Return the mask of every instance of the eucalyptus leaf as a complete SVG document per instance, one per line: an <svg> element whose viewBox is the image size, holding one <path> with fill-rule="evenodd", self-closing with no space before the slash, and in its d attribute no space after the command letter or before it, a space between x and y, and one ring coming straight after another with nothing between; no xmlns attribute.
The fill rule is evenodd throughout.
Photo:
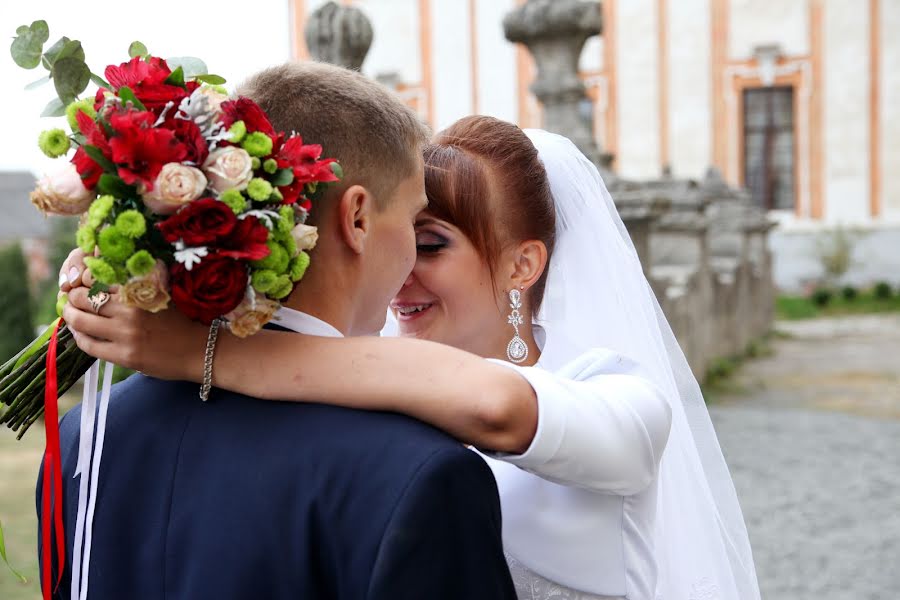
<svg viewBox="0 0 900 600"><path fill-rule="evenodd" d="M113 174L117 173L117 169L115 164L103 154L101 150L95 146L89 145L85 145L81 147L85 150L86 154L106 171Z"/></svg>
<svg viewBox="0 0 900 600"><path fill-rule="evenodd" d="M65 110L67 105L63 103L61 99L57 98L53 98L45 107L40 116L43 117L59 117L65 115Z"/></svg>
<svg viewBox="0 0 900 600"><path fill-rule="evenodd" d="M330 167L334 175L339 179L343 179L344 175L343 170L340 164L336 162L332 162L334 163L330 163Z"/></svg>
<svg viewBox="0 0 900 600"><path fill-rule="evenodd" d="M195 78L199 75L206 75L208 72L207 66L201 59L193 57L177 57L173 58L167 58L166 61L170 69L175 70L179 67L182 67L185 79L190 79Z"/></svg>
<svg viewBox="0 0 900 600"><path fill-rule="evenodd" d="M45 66L49 65L51 69L56 62L61 59L71 57L77 58L84 62L85 58L85 54L80 41L70 39L64 36L59 40L49 49L44 54L44 62Z"/></svg>
<svg viewBox="0 0 900 600"><path fill-rule="evenodd" d="M281 187L292 184L294 178L293 171L289 167L276 171L270 182L273 186Z"/></svg>
<svg viewBox="0 0 900 600"><path fill-rule="evenodd" d="M75 100L87 87L90 82L91 72L83 60L73 56L57 59L53 66L51 73L58 96L67 104Z"/></svg>
<svg viewBox="0 0 900 600"><path fill-rule="evenodd" d="M149 54L147 47L140 41L135 41L130 44L128 49L128 53L130 58L145 56Z"/></svg>
<svg viewBox="0 0 900 600"><path fill-rule="evenodd" d="M27 579L10 565L6 552L4 539L2 527L2 523L0 523L0 557L8 567L15 577L23 583L27 583Z"/></svg>
<svg viewBox="0 0 900 600"><path fill-rule="evenodd" d="M145 111L147 109L140 100L136 96L131 88L127 86L121 86L118 91L117 94L123 102L131 102L134 108L141 111Z"/></svg>
<svg viewBox="0 0 900 600"><path fill-rule="evenodd" d="M179 66L167 77L164 83L171 85L180 87L185 88L185 77L183 67Z"/></svg>
<svg viewBox="0 0 900 600"><path fill-rule="evenodd" d="M26 69L36 68L41 62L41 57L44 43L49 39L49 28L45 20L34 21L30 26L20 26L17 30L17 35L11 44L10 51L14 62L19 66Z"/></svg>
<svg viewBox="0 0 900 600"><path fill-rule="evenodd" d="M198 75L194 77L195 80L201 82L212 85L221 85L226 83L226 79L218 75L212 74L207 74L205 75Z"/></svg>
<svg viewBox="0 0 900 600"><path fill-rule="evenodd" d="M109 89L111 85L101 77L94 73L90 73L90 80L94 83L99 87Z"/></svg>
<svg viewBox="0 0 900 600"><path fill-rule="evenodd" d="M44 65L49 70L63 48L70 40L68 37L64 36L58 40L48 49L43 53Z"/></svg>
<svg viewBox="0 0 900 600"><path fill-rule="evenodd" d="M26 85L24 89L28 91L35 89L47 83L51 80L51 77L48 75L41 78Z"/></svg>

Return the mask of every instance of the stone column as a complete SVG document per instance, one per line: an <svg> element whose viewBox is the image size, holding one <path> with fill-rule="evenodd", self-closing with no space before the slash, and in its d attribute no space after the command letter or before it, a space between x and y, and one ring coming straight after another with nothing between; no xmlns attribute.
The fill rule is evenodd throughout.
<svg viewBox="0 0 900 600"><path fill-rule="evenodd" d="M611 175L605 166L609 164L608 156L605 160L594 140L591 119L584 112L585 103L590 102L578 73L578 61L585 42L602 31L601 5L598 1L578 0L529 0L525 4L507 14L503 23L506 38L511 42L524 44L535 59L538 71L536 80L530 88L544 107L544 129L569 137L587 157L599 167L606 180Z"/></svg>
<svg viewBox="0 0 900 600"><path fill-rule="evenodd" d="M364 13L355 7L342 5L330 0L311 14L305 29L305 38L311 56L316 60L333 64L359 71L372 43L374 34L371 23Z"/></svg>

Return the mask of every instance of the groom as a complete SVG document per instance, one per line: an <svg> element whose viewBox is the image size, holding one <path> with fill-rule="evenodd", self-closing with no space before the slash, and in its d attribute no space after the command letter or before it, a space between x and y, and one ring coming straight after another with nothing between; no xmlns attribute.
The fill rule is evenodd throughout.
<svg viewBox="0 0 900 600"><path fill-rule="evenodd" d="M90 599L453 599L511 599L515 597L501 546L499 501L493 476L483 460L443 433L405 416L289 402L265 402L214 388L208 403L199 401L197 384L159 380L136 375L113 389L98 489L89 572ZM381 86L353 72L321 64L286 64L258 73L238 92L260 103L278 130L297 131L341 162L346 178L315 206L313 216L321 234L308 272L281 315L281 326L305 333L328 336L372 334L382 327L388 303L410 272L415 259L414 216L426 205L421 148L428 134L412 112ZM57 597L69 598L79 479L73 478L79 446L80 405L61 421L67 560Z"/></svg>

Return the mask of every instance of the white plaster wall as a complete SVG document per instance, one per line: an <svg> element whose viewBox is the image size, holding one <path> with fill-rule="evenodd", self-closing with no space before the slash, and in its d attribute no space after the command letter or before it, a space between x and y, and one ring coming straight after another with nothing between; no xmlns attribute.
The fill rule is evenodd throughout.
<svg viewBox="0 0 900 600"><path fill-rule="evenodd" d="M696 178L702 177L708 166L712 164L712 152L711 71L710 0L679 0L668 4L668 33L669 103L668 109L670 146L669 153L674 176Z"/></svg>
<svg viewBox="0 0 900 600"><path fill-rule="evenodd" d="M205 60L211 72L227 77L229 89L257 70L289 60L291 56L291 44L289 4L282 0L255 0L253 11L245 11L237 19L232 11L213 9L209 3L185 2L181 0L158 0L151 10L140 10L140 18L129 19L126 27L109 27L109 20L100 16L122 14L123 3L110 0L94 0L87 11L84 4L64 0L42 0L39 6L32 2L3 2L0 6L0 22L4 36L14 35L15 27L42 18L48 21L51 36L47 48L63 35L82 41L89 67L101 74L106 65L128 61L128 45L135 40L143 41L152 53L163 56L196 56ZM26 169L36 173L61 167L61 163L44 157L37 147L37 136L43 129L64 126L64 119L39 118L42 109L55 95L51 83L32 91L23 91L24 86L47 73L42 67L29 71L22 70L11 59L8 51L10 40L6 37L0 61L0 79L3 83L0 105L3 114L16 116L4 122L4 137L17 143L0 144L0 170ZM97 88L91 84L88 94Z"/></svg>
<svg viewBox="0 0 900 600"><path fill-rule="evenodd" d="M472 96L470 31L469 24L468 3L461 0L432 0L432 25L434 101L435 112L434 119L435 130L443 129L459 118L472 112L471 100Z"/></svg>
<svg viewBox="0 0 900 600"><path fill-rule="evenodd" d="M616 37L618 62L617 69L618 86L617 93L618 110L619 148L616 164L619 175L628 178L644 178L657 177L660 173L657 50L657 27L656 4L655 0L630 0L617 5L619 23Z"/></svg>
<svg viewBox="0 0 900 600"><path fill-rule="evenodd" d="M600 71L603 67L604 41L602 36L594 36L587 41L582 51L579 61L579 70L584 71Z"/></svg>
<svg viewBox="0 0 900 600"><path fill-rule="evenodd" d="M502 20L506 13L515 8L515 0L478 0L477 5L478 82L479 88L479 106L473 108L472 112L489 115L512 122L517 121L517 92L518 88L515 45L507 41L503 33Z"/></svg>
<svg viewBox="0 0 900 600"><path fill-rule="evenodd" d="M753 56L754 46L775 43L779 44L786 55L802 55L810 53L809 40L809 0L731 0L729 15L729 59L747 59ZM861 7L863 3L858 0L838 0L844 4Z"/></svg>
<svg viewBox="0 0 900 600"><path fill-rule="evenodd" d="M373 42L362 69L365 74L374 78L380 74L391 73L399 73L401 82L408 84L416 84L422 81L420 41L420 17L416 0L365 0L354 4L371 20L374 31Z"/></svg>
<svg viewBox="0 0 900 600"><path fill-rule="evenodd" d="M828 222L855 223L869 221L869 98L869 69L868 16L861 3L843 0L826 2L824 18L824 38L825 104L824 108L826 204L825 217Z"/></svg>
<svg viewBox="0 0 900 600"><path fill-rule="evenodd" d="M881 194L885 217L900 222L900 35L900 3L896 0L881 0L881 66L880 73L881 147Z"/></svg>

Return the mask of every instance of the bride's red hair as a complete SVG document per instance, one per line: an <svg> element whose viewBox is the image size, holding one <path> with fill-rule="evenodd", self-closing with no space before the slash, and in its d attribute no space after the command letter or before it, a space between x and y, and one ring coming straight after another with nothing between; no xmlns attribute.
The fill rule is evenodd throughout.
<svg viewBox="0 0 900 600"><path fill-rule="evenodd" d="M487 263L493 276L496 264L504 247L527 240L539 240L547 246L548 255L552 254L555 240L555 211L545 170L531 141L518 126L489 116L472 116L461 119L437 134L424 151L426 192L429 200L428 211L459 228L469 239ZM547 274L547 268L530 291L533 310L537 310L543 297Z"/></svg>

